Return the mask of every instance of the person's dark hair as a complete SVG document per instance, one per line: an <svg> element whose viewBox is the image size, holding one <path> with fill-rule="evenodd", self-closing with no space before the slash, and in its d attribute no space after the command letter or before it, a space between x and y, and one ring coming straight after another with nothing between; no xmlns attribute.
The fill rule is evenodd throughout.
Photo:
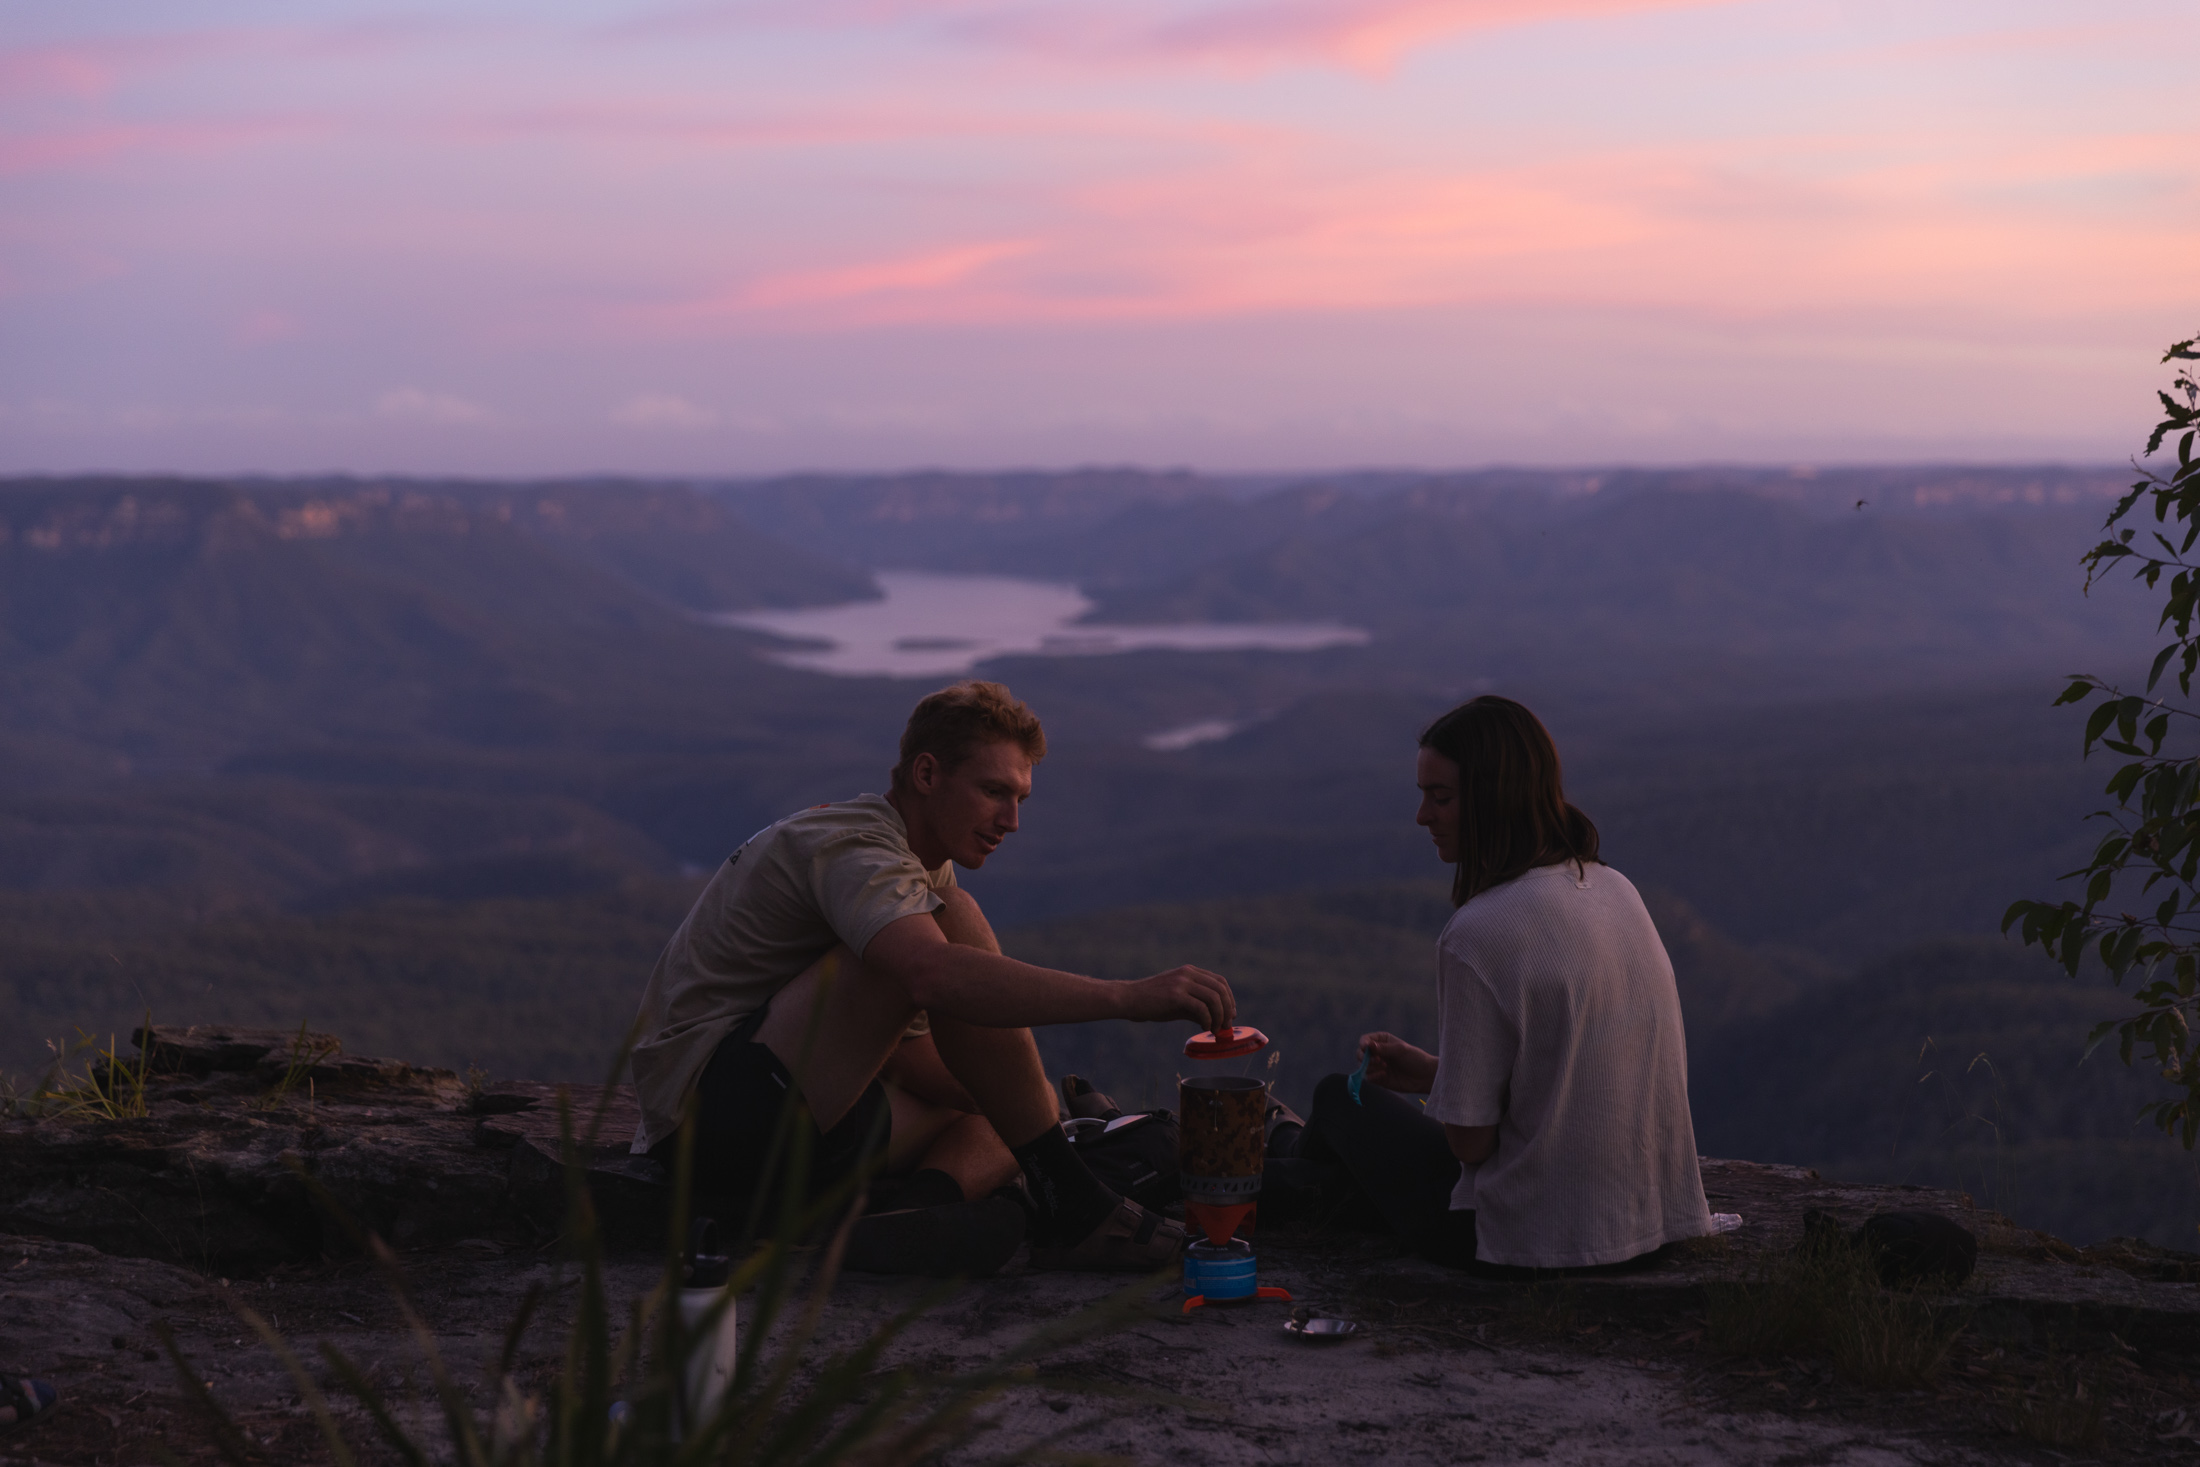
<svg viewBox="0 0 2200 1467"><path fill-rule="evenodd" d="M1456 764L1459 770L1458 855L1452 896L1455 906L1536 868L1566 861L1585 864L1599 861L1599 834L1590 818L1564 798L1560 757L1548 731L1530 710L1512 699L1487 694L1473 699L1439 718L1420 735L1419 744Z"/></svg>
<svg viewBox="0 0 2200 1467"><path fill-rule="evenodd" d="M899 761L891 773L893 790L905 790L913 763L920 754L931 753L945 773L951 773L986 744L1003 741L1016 743L1035 764L1046 756L1046 739L1037 715L998 682L971 680L952 685L922 699L911 713L900 741Z"/></svg>

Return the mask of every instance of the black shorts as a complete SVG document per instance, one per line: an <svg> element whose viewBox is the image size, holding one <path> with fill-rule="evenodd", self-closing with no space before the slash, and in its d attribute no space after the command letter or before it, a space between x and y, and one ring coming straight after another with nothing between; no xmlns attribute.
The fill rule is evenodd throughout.
<svg viewBox="0 0 2200 1467"><path fill-rule="evenodd" d="M754 1037L768 1014L768 1005L744 1019L718 1046L696 1083L692 1194L696 1210L738 1229L754 1216L763 1232L771 1230L783 1199L788 1157L783 1150L774 1178L765 1176L770 1150L786 1106L798 1107L788 1144L799 1134L808 1140L804 1200L813 1200L848 1180L884 1153L890 1132L890 1107L882 1082L874 1078L839 1122L828 1131L819 1130L783 1062ZM653 1145L650 1155L669 1166L677 1163L678 1133Z"/></svg>

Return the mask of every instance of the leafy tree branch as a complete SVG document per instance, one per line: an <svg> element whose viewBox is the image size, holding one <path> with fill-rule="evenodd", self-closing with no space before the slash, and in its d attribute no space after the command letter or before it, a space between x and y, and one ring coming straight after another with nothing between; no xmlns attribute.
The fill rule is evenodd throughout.
<svg viewBox="0 0 2200 1467"><path fill-rule="evenodd" d="M2200 662L2200 557L2200 461L2193 456L2200 433L2200 378L2191 366L2180 366L2170 390L2157 393L2164 413L2148 440L2143 460L2152 460L2174 437L2175 463L2159 470L2134 459L2140 477L2107 516L2104 539L2085 554L2086 590L2113 565L2129 563L2132 576L2154 592L2168 585L2157 628L2170 634L2152 664L2143 694L2090 675L2075 675L2056 706L2094 700L2082 746L2088 758L2096 745L2125 759L2105 785L2117 807L2093 814L2110 825L2085 866L2064 878L2084 881L2083 901L2017 901L2001 924L2058 959L2075 976L2090 947L2120 988L2130 976L2139 1013L2095 1027L2088 1052L2114 1033L2125 1065L2143 1051L2173 1091L2143 1112L2190 1150L2200 1138L2200 1048L2193 1035L2200 1013L2200 754L2165 751L2177 718L2197 716L2155 694L2166 672L2175 667L2178 694L2189 699ZM2200 336L2171 345L2163 362L2200 362ZM2150 505L2155 523L2141 542L2139 520ZM2108 910L2119 892L2140 911Z"/></svg>

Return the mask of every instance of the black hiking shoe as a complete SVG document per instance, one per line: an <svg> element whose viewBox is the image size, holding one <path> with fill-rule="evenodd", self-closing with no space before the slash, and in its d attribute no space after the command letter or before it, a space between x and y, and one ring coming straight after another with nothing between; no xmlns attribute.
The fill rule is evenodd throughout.
<svg viewBox="0 0 2200 1467"><path fill-rule="evenodd" d="M1123 1198L1112 1214L1082 1239L1068 1245L1034 1245L1029 1263L1034 1270L1058 1270L1152 1272L1178 1262L1189 1239L1183 1225Z"/></svg>
<svg viewBox="0 0 2200 1467"><path fill-rule="evenodd" d="M1072 1119L1099 1119L1111 1121L1121 1117L1122 1110L1111 1097L1094 1089L1089 1082L1076 1075L1064 1075L1059 1084L1059 1113L1064 1121Z"/></svg>
<svg viewBox="0 0 2200 1467"><path fill-rule="evenodd" d="M979 1200L866 1214L852 1225L843 1267L856 1272L948 1278L990 1277L1006 1264L1025 1240L1027 1225L1024 1209L1008 1198L997 1194Z"/></svg>

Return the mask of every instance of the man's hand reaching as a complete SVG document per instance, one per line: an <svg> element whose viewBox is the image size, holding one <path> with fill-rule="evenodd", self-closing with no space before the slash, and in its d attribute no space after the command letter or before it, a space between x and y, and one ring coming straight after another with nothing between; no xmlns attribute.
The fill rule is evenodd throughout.
<svg viewBox="0 0 2200 1467"><path fill-rule="evenodd" d="M1034 966L976 947L949 942L931 914L914 914L895 920L874 936L860 961L899 988L908 1009L920 1009L988 1027L1010 1028L1111 1019L1146 1021L1187 1020L1208 1028L1229 1026L1235 1019L1235 1000L1225 978L1206 970L1188 965L1133 982L1109 981Z"/></svg>
<svg viewBox="0 0 2200 1467"><path fill-rule="evenodd" d="M1207 1029L1225 1032L1235 1021L1235 1000L1227 980L1217 974L1194 966L1183 966L1125 985L1123 1018L1150 1022L1187 1019Z"/></svg>

